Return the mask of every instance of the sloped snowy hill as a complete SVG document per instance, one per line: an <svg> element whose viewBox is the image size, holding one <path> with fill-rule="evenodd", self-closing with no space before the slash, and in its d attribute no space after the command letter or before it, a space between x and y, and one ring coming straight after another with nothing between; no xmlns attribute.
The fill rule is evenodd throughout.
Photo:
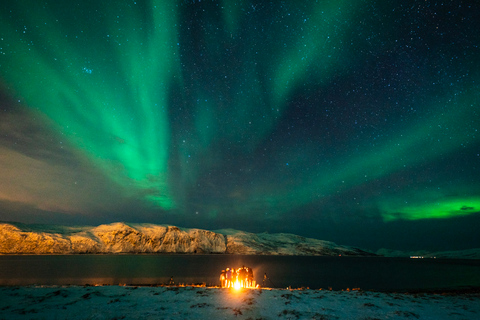
<svg viewBox="0 0 480 320"><path fill-rule="evenodd" d="M256 234L230 229L214 231L180 228L173 226L146 224L134 224L116 223L94 227L41 226L6 223L0 223L0 254L68 254L91 253L206 253L284 255L375 255L360 249L346 246L337 245L331 242L297 236L292 234Z"/></svg>

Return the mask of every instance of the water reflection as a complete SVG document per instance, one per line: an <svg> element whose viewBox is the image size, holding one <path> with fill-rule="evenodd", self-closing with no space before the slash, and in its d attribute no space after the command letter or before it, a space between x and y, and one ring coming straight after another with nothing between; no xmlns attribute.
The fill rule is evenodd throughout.
<svg viewBox="0 0 480 320"><path fill-rule="evenodd" d="M379 290L394 290L452 288L467 286L480 286L480 260L401 259L397 258L316 257L268 256L198 255L72 255L68 256L54 255L47 255L33 256L0 256L0 285L69 285L102 284L117 285L121 284L154 285L169 284L171 276L176 284L204 284L210 286L220 286L219 272L227 266L252 266L255 283L264 284L264 275L268 274L268 280L265 285L271 287L309 287L314 289L331 287L335 290L350 288L357 288Z"/></svg>

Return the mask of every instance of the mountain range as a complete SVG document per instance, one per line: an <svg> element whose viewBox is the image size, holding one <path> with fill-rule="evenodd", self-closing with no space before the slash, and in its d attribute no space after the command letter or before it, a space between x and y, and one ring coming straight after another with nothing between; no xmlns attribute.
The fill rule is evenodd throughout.
<svg viewBox="0 0 480 320"><path fill-rule="evenodd" d="M447 251L439 252L417 251L412 252L384 249L374 252L350 246L340 245L333 242L304 237L287 233L260 233L256 234L232 229L224 229L213 231L191 228L182 228L170 225L115 223L96 226L78 226L38 225L7 222L0 223L0 254L115 254L138 253L174 253L197 254L235 254L258 255L304 255L327 256L377 256L400 257L447 258L480 259L480 249L473 249L458 251Z"/></svg>
<svg viewBox="0 0 480 320"><path fill-rule="evenodd" d="M347 246L338 245L332 242L313 239L285 233L272 234L264 233L256 234L230 229L211 231L199 229L182 228L166 225L114 223L94 227L88 226L75 227L52 225L31 225L15 223L0 223L0 254L103 254L136 253L178 253L201 254L239 254L262 255L278 255L367 256L376 254L361 249Z"/></svg>

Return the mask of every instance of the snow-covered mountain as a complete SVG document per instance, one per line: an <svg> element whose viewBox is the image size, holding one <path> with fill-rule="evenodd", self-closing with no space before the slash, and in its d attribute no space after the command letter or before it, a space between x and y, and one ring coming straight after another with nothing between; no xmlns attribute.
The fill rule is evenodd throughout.
<svg viewBox="0 0 480 320"><path fill-rule="evenodd" d="M88 253L224 253L226 249L226 240L224 236L210 231L197 229L181 229L177 227L148 224L134 224L116 223L94 227L39 226L1 223L0 228L0 253L7 254L65 254Z"/></svg>
<svg viewBox="0 0 480 320"><path fill-rule="evenodd" d="M331 256L346 255L344 256L367 255L371 256L375 254L356 248L347 246L338 245L332 242L302 237L297 235L285 233L272 234L264 233L255 234L231 229L224 229L215 231L226 236L227 240L227 244L226 253L241 254L256 254L279 255L308 255Z"/></svg>
<svg viewBox="0 0 480 320"><path fill-rule="evenodd" d="M92 253L198 253L278 255L319 255L332 256L343 255L348 256L371 255L375 254L352 247L338 245L331 242L297 236L292 234L269 234L265 233L255 234L231 229L219 230L214 232L206 230L181 228L173 226L148 224L134 224L116 223L91 227L78 227L35 225L28 225L12 223L0 223L0 254L69 254Z"/></svg>

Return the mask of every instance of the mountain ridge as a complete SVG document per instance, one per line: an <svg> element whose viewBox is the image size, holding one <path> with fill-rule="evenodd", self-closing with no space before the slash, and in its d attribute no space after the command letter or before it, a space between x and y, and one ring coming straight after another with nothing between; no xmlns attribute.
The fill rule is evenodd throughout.
<svg viewBox="0 0 480 320"><path fill-rule="evenodd" d="M200 254L204 253L225 254L274 255L361 256L376 256L374 253L358 248L336 244L332 242L304 237L287 233L277 233L273 234L263 233L257 234L231 229L225 229L214 231L192 228L183 228L175 226L144 223L129 223L119 222L94 226L33 225L8 222L0 222L0 254L108 254L131 253L179 253Z"/></svg>
<svg viewBox="0 0 480 320"><path fill-rule="evenodd" d="M0 255L11 254L112 254L135 253L161 253L208 254L284 255L349 256L420 257L429 258L458 259L480 259L480 248L476 248L464 250L432 252L424 250L416 251L401 251L382 248L374 252L351 246L339 245L333 242L304 237L288 233L253 233L232 229L207 230L194 228L186 228L163 224L117 222L95 226L71 226L40 224L28 224L13 222L0 222Z"/></svg>

